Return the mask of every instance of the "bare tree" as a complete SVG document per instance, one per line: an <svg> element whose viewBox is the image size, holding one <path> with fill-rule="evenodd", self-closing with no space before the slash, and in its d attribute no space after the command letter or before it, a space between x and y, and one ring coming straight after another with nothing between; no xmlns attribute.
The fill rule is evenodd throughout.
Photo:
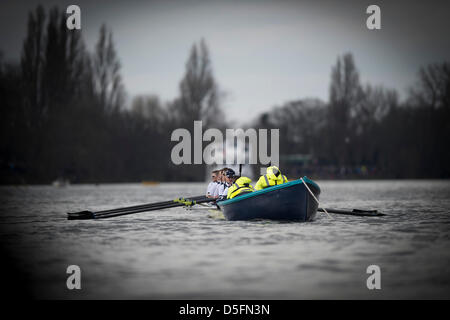
<svg viewBox="0 0 450 320"><path fill-rule="evenodd" d="M327 145L329 151L338 161L340 165L348 164L350 151L349 148L352 137L352 119L356 114L357 108L363 97L363 91L360 84L359 73L356 68L352 54L348 53L342 57L338 57L336 65L332 69L330 91L328 130L329 131Z"/></svg>
<svg viewBox="0 0 450 320"><path fill-rule="evenodd" d="M34 12L30 12L28 16L27 36L26 36L23 47L21 61L22 77L23 79L22 84L24 92L24 106L26 110L25 116L26 116L25 122L30 126L40 123L43 111L43 99L41 90L42 78L44 43L44 36L45 32L44 28L45 18L45 12L43 6L38 6Z"/></svg>
<svg viewBox="0 0 450 320"><path fill-rule="evenodd" d="M180 84L180 96L178 100L173 103L172 107L177 114L177 118L181 119L185 123L191 123L195 120L202 120L205 127L218 126L223 122L224 116L220 109L220 95L218 87L214 78L208 49L203 38L198 45L194 44L191 49L190 55L186 64L186 69L185 74Z"/></svg>
<svg viewBox="0 0 450 320"><path fill-rule="evenodd" d="M50 116L68 107L74 99L81 95L81 80L86 69L85 68L86 57L84 45L81 36L81 31L77 30L69 31L66 26L65 15L55 6L50 12L46 35L43 71L43 77L41 86L45 102L46 111Z"/></svg>
<svg viewBox="0 0 450 320"><path fill-rule="evenodd" d="M102 24L100 31L99 39L96 46L96 50L93 59L94 85L101 105L105 111L115 112L120 110L125 98L124 88L122 82L120 71L121 66L113 43L112 32L107 29L106 25Z"/></svg>
<svg viewBox="0 0 450 320"><path fill-rule="evenodd" d="M450 107L450 63L445 62L440 64L431 64L425 67L420 68L419 73L419 80L416 86L410 90L411 98L410 103L415 105L428 106L433 108Z"/></svg>
<svg viewBox="0 0 450 320"><path fill-rule="evenodd" d="M161 105L160 101L158 97L154 95L146 96L140 96L134 97L131 107L131 112L138 117L144 119L146 123L146 125L150 127L154 130L158 131L162 129L162 125L167 121L166 114L163 109Z"/></svg>
<svg viewBox="0 0 450 320"><path fill-rule="evenodd" d="M354 115L355 110L362 99L363 93L359 78L359 73L356 68L352 54L348 53L341 58L339 56L335 66L332 70L330 89L330 105L335 120L341 125L345 126L349 123L350 117Z"/></svg>

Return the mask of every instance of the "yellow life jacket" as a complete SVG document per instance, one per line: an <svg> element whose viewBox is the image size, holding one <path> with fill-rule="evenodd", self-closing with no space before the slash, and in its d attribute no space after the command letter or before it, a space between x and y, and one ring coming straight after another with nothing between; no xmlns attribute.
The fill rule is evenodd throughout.
<svg viewBox="0 0 450 320"><path fill-rule="evenodd" d="M247 177L240 177L229 187L227 195L227 199L231 199L235 197L244 193L253 192L254 190L253 186L250 184L252 180Z"/></svg>
<svg viewBox="0 0 450 320"><path fill-rule="evenodd" d="M255 186L255 190L260 190L268 187L277 185L282 184L288 182L288 180L286 176L282 174L281 173L277 167L273 166L267 168L266 174L260 177ZM278 176L273 172L279 172Z"/></svg>

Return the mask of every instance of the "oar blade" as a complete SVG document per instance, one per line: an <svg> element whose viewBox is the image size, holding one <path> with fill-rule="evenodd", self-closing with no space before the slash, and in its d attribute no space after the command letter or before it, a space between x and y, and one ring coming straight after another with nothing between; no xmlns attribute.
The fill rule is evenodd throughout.
<svg viewBox="0 0 450 320"><path fill-rule="evenodd" d="M85 210L86 211L75 212L71 212L67 213L68 217L66 218L69 220L80 220L95 219L95 213L91 211Z"/></svg>
<svg viewBox="0 0 450 320"><path fill-rule="evenodd" d="M347 210L328 208L324 209L319 207L318 211L323 212L325 210L330 213L345 215L360 216L369 216L373 217L380 216L384 216L386 215L377 211L379 210L371 210L357 209Z"/></svg>
<svg viewBox="0 0 450 320"><path fill-rule="evenodd" d="M375 210L368 210L356 209L352 209L352 212L359 213L376 213L379 211Z"/></svg>
<svg viewBox="0 0 450 320"><path fill-rule="evenodd" d="M382 216L386 215L377 211L379 210L367 210L357 209L353 209L352 212L358 214L363 214L369 216L371 215L376 216Z"/></svg>

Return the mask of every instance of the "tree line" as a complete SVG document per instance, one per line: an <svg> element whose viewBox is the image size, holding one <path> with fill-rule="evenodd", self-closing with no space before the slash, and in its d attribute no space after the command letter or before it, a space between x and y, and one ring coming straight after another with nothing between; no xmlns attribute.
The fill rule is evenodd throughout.
<svg viewBox="0 0 450 320"><path fill-rule="evenodd" d="M47 12L40 6L29 13L27 29L19 62L5 62L0 53L0 165L1 183L48 183L60 177L76 182L109 182L150 180L163 181L204 181L205 166L201 165L175 166L170 160L170 134L176 128L192 129L194 120L202 120L205 128L227 128L227 123L221 107L223 95L213 75L212 64L205 41L193 44L188 56L184 75L180 81L178 97L164 104L156 96L138 96L133 98L130 107L126 107L126 94L120 73L121 65L114 45L112 32L104 24L100 29L95 49L90 53L86 48L80 30L68 30L65 25L65 13L54 7ZM416 84L401 103L395 90L361 84L351 53L338 58L332 70L328 103L317 99L307 99L289 102L257 117L250 125L255 128L280 128L281 165L289 175L307 174L314 177L448 178L450 126L449 121L450 63L428 65L420 69Z"/></svg>
<svg viewBox="0 0 450 320"><path fill-rule="evenodd" d="M47 14L43 6L29 13L27 31L23 45L20 63L6 63L0 54L0 126L1 130L0 151L0 170L2 183L48 183L58 178L68 179L74 182L107 182L153 180L203 180L204 168L197 166L189 168L172 165L170 159L170 134L177 127L193 127L193 120L202 120L208 126L221 127L224 119L220 106L221 94L213 76L207 45L203 40L193 45L186 64L186 72L180 83L179 96L164 106L156 96L139 96L134 98L130 108L126 108L126 96L120 72L121 66L114 44L112 32L103 24L93 53L87 51L80 30L68 30L65 25L65 13L54 6Z"/></svg>
<svg viewBox="0 0 450 320"><path fill-rule="evenodd" d="M289 150L290 155L301 155L293 158L288 155L281 159L282 166L295 175L308 174L322 178L449 178L450 146L450 62L436 63L420 68L415 82L409 90L407 98L400 102L397 91L380 86L362 85L352 54L348 53L337 59L336 65L332 69L328 103L315 99L307 99L289 102L261 115L253 125L262 128L280 128L280 150Z"/></svg>

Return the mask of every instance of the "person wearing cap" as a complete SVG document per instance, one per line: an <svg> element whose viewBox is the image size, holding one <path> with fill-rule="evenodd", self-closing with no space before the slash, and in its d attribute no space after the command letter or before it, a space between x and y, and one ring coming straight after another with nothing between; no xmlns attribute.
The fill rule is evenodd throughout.
<svg viewBox="0 0 450 320"><path fill-rule="evenodd" d="M281 184L288 182L288 180L281 172L276 166L271 166L266 169L266 174L260 177L255 186L255 190L261 190L265 188Z"/></svg>
<svg viewBox="0 0 450 320"><path fill-rule="evenodd" d="M235 175L235 171L229 168L225 168L223 175L224 179L224 186L220 193L219 198L220 199L227 199L228 189L230 187L233 182L233 178Z"/></svg>
<svg viewBox="0 0 450 320"><path fill-rule="evenodd" d="M254 190L253 186L249 183L251 183L251 179L247 177L232 176L231 181L231 185L228 189L227 195L227 199L231 199L238 196L254 191Z"/></svg>
<svg viewBox="0 0 450 320"><path fill-rule="evenodd" d="M218 180L217 182L219 170L213 170L211 174L211 181L208 185L206 195L207 198L213 198L214 196L215 190L218 186L219 185Z"/></svg>

